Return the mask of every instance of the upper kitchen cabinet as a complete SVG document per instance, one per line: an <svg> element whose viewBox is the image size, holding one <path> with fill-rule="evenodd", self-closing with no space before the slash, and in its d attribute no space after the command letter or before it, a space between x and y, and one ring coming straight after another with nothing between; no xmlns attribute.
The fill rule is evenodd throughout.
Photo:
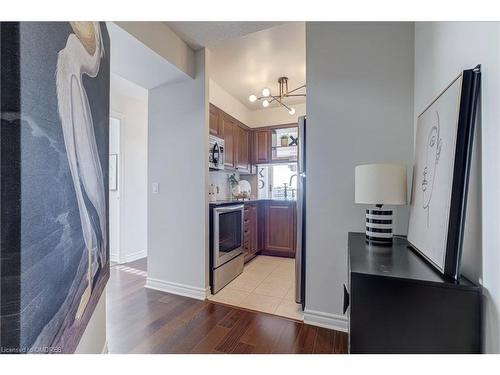
<svg viewBox="0 0 500 375"><path fill-rule="evenodd" d="M210 103L210 133L224 139L224 148L225 168L237 170L242 173L250 173L251 167L251 162L250 157L251 153L250 130L243 124L214 105Z"/></svg>
<svg viewBox="0 0 500 375"><path fill-rule="evenodd" d="M265 164L271 162L271 131L267 129L265 130L256 130L254 136L254 146L253 150L254 152L254 160L256 164Z"/></svg>
<svg viewBox="0 0 500 375"><path fill-rule="evenodd" d="M223 121L222 120L221 111L216 107L212 104L210 104L209 109L209 124L210 134L214 135L218 137L223 138L224 136Z"/></svg>
<svg viewBox="0 0 500 375"><path fill-rule="evenodd" d="M298 150L297 146L298 140L298 128L294 125L290 125L286 126L277 126L269 128L254 130L254 161L256 164L287 163L297 161Z"/></svg>
<svg viewBox="0 0 500 375"><path fill-rule="evenodd" d="M250 131L246 129L241 126L236 126L236 130L234 134L237 134L236 161L236 169L243 173L250 173Z"/></svg>
<svg viewBox="0 0 500 375"><path fill-rule="evenodd" d="M237 139L238 137L237 126L232 118L228 115L223 112L220 112L222 127L224 130L224 154L225 162L224 164L226 168L236 168L236 159L235 154Z"/></svg>

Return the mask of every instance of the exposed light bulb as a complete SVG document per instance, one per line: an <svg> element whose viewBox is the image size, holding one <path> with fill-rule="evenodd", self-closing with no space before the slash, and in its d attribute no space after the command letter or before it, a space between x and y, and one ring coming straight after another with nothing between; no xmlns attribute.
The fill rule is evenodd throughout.
<svg viewBox="0 0 500 375"><path fill-rule="evenodd" d="M262 96L267 97L269 97L271 93L269 88L263 88L262 91Z"/></svg>
<svg viewBox="0 0 500 375"><path fill-rule="evenodd" d="M290 115L294 115L295 113L295 109L294 108L290 108L289 113Z"/></svg>
<svg viewBox="0 0 500 375"><path fill-rule="evenodd" d="M266 109L269 105L269 101L268 100L264 100L262 103L263 107L266 107Z"/></svg>
<svg viewBox="0 0 500 375"><path fill-rule="evenodd" d="M249 101L253 103L254 102L257 100L257 96L253 94L249 96Z"/></svg>

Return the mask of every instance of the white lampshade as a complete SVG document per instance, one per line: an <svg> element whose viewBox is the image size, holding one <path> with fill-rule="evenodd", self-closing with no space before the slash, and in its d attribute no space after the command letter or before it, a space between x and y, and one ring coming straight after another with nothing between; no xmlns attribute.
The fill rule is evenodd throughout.
<svg viewBox="0 0 500 375"><path fill-rule="evenodd" d="M403 205L407 203L407 173L406 166L402 165L388 164L369 164L356 166L355 171L355 203L364 204L376 204L399 205Z"/></svg>

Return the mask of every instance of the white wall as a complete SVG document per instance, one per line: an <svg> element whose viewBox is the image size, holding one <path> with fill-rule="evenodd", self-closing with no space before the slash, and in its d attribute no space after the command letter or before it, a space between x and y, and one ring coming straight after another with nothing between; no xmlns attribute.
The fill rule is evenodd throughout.
<svg viewBox="0 0 500 375"><path fill-rule="evenodd" d="M105 288L101 296L89 321L85 330L75 351L76 354L99 354L107 352L106 329L106 290Z"/></svg>
<svg viewBox="0 0 500 375"><path fill-rule="evenodd" d="M147 179L148 157L148 90L141 87L115 74L111 74L110 89L110 99L111 115L120 118L122 127L121 152L123 171L120 192L121 205L122 210L120 259L114 259L120 262L129 262L146 256L148 247L147 240L147 201L148 183Z"/></svg>
<svg viewBox="0 0 500 375"><path fill-rule="evenodd" d="M299 117L306 114L306 103L301 104L297 104L291 105L295 110L295 114L291 116L286 109L282 107L275 107L257 110L253 110L251 113L251 121L248 126L253 127L257 127L277 125L293 123L297 123Z"/></svg>
<svg viewBox="0 0 500 375"><path fill-rule="evenodd" d="M251 121L252 116L251 111L233 96L224 89L214 81L211 78L209 81L209 101L216 106L248 126Z"/></svg>
<svg viewBox="0 0 500 375"><path fill-rule="evenodd" d="M499 23L475 22L433 22L415 24L415 114L420 113L431 100L446 87L449 82L463 70L472 68L479 62L482 66L482 76L480 105L475 142L477 152L471 173L469 203L467 208L466 231L462 268L464 274L483 286L484 298L483 312L484 316L483 348L487 353L500 353L500 319L499 315L500 293L500 166L500 112L499 108L500 98L500 28Z"/></svg>
<svg viewBox="0 0 500 375"><path fill-rule="evenodd" d="M113 22L133 36L160 56L188 75L194 77L195 72L194 68L195 60L195 53L184 41L163 22L144 21L144 22L133 21L119 22Z"/></svg>
<svg viewBox="0 0 500 375"><path fill-rule="evenodd" d="M149 91L149 152L148 233L148 273L147 286L153 288L197 298L204 298L208 285L208 157L207 149L208 139L208 86L205 49L196 52L196 76L175 84L160 86ZM159 194L152 194L152 183L159 183Z"/></svg>
<svg viewBox="0 0 500 375"><path fill-rule="evenodd" d="M346 319L342 315L342 286L347 280L347 237L349 231L364 231L364 206L354 204L354 170L356 165L374 162L395 162L410 165L413 157L413 80L414 32L412 23L310 23L306 24L307 102L308 127L306 144L307 170L307 214L306 305L305 318L308 322L346 329ZM405 234L407 230L408 210L399 208L395 211L398 215L395 232Z"/></svg>

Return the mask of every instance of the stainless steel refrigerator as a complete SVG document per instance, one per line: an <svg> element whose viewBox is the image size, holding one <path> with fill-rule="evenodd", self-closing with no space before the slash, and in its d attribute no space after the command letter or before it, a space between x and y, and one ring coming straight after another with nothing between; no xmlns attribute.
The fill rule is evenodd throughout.
<svg viewBox="0 0 500 375"><path fill-rule="evenodd" d="M296 261L296 277L295 296L296 302L302 305L302 309L304 309L305 303L305 272L306 250L306 222L305 218L306 208L306 137L306 116L300 116L298 122L298 150L297 193L297 216Z"/></svg>

